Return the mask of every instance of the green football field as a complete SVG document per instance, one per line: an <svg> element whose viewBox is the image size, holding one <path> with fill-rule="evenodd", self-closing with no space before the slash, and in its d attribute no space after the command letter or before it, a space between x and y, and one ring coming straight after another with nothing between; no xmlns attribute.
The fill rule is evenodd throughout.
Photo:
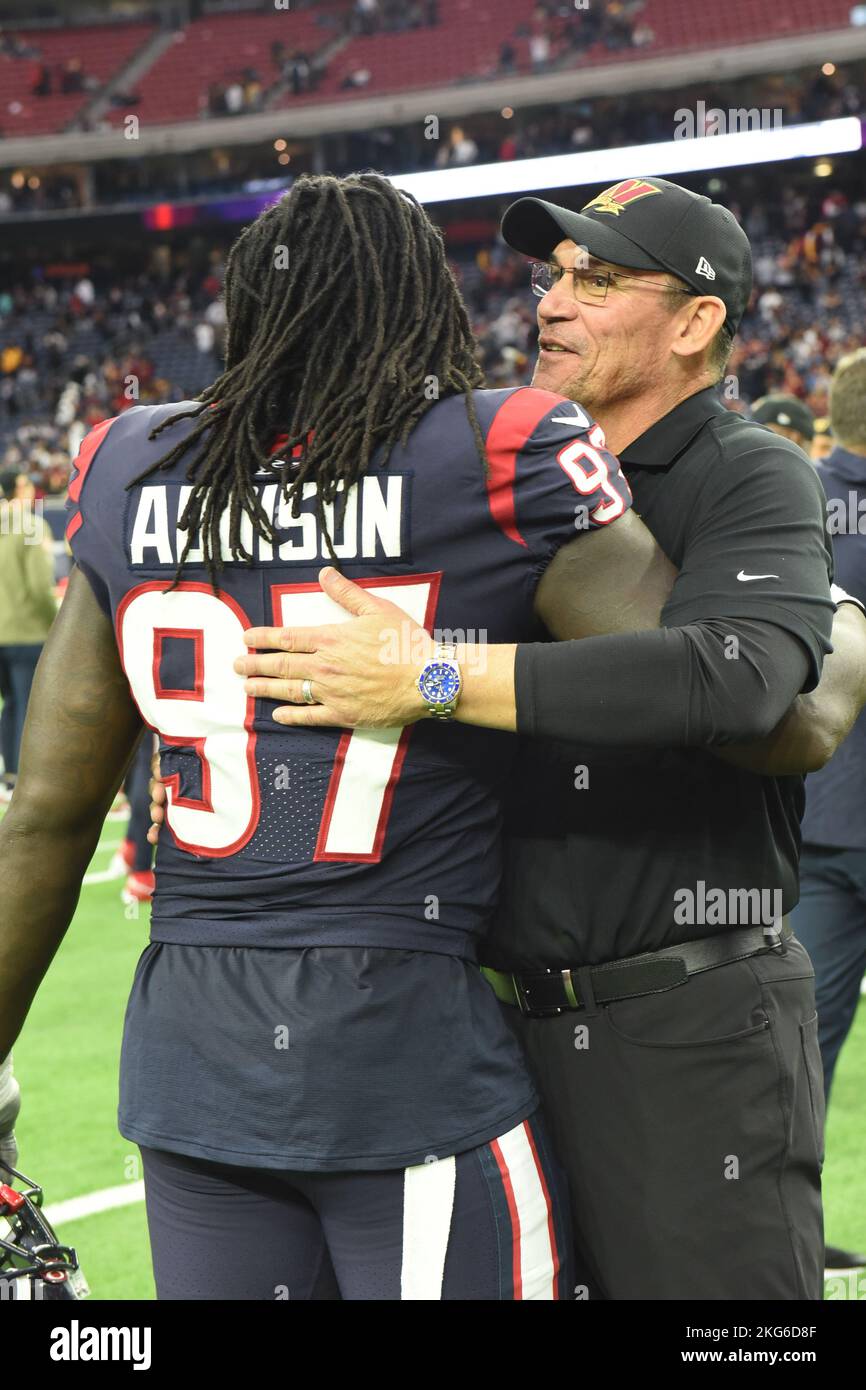
<svg viewBox="0 0 866 1390"><path fill-rule="evenodd" d="M122 837L122 824L108 822L84 887L77 915L43 984L15 1050L15 1069L22 1085L23 1103L18 1130L21 1170L42 1185L61 1240L76 1247L94 1299L154 1299L138 1150L119 1135L116 1126L118 1060L124 1010L135 964L148 939L148 910L125 907L120 900L121 879L105 880L110 860ZM858 1018L837 1070L827 1128L827 1158L824 1171L827 1239L831 1243L866 1249L866 1086L866 1005L861 1002ZM851 1281L837 1278L826 1287L829 1298L854 1296ZM38 892L38 865L33 866L34 892ZM860 1297L866 1298L866 1277L861 1277Z"/></svg>

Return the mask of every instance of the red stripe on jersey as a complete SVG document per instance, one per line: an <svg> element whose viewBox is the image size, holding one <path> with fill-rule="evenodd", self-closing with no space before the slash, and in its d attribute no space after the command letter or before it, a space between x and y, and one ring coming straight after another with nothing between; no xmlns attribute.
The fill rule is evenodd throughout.
<svg viewBox="0 0 866 1390"><path fill-rule="evenodd" d="M79 452L72 466L77 470L77 475L69 485L68 490L68 496L74 502L78 502L85 479L96 453L103 442L110 427L118 417L110 417L93 427L83 440Z"/></svg>
<svg viewBox="0 0 866 1390"><path fill-rule="evenodd" d="M489 474L486 480L490 508L494 519L507 537L522 545L527 545L517 526L514 490L518 456L544 416L553 408L566 403L564 398L554 393L534 388L521 388L508 398L495 415L487 435L486 444L489 466Z"/></svg>
<svg viewBox="0 0 866 1390"><path fill-rule="evenodd" d="M272 447L269 452L269 456L272 457L282 449L288 440L289 435L285 433L281 433L276 438ZM292 458L300 458L303 451L303 445L295 445L292 451ZM308 431L306 442L308 448L315 436L315 431Z"/></svg>
<svg viewBox="0 0 866 1390"><path fill-rule="evenodd" d="M118 417L109 417L92 428L83 440L73 465L76 475L68 486L68 498L74 503L79 503L81 491L88 472L95 456L104 441L110 427ZM85 520L79 510L71 517L66 530L66 540L71 541Z"/></svg>

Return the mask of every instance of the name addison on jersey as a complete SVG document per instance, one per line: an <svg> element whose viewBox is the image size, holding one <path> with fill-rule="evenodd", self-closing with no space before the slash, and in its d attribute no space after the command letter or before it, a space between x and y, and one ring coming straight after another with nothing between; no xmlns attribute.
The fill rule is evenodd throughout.
<svg viewBox="0 0 866 1390"><path fill-rule="evenodd" d="M342 516L339 502L322 505L328 531L333 539L336 556L343 559L370 559L399 558L403 552L403 527L404 475L366 476L349 490ZM276 545L255 534L250 518L245 515L240 526L243 548L258 564L328 560L332 558L313 508L316 486L312 481L304 485L302 506L297 517L275 483L256 488L263 508L278 533L287 537ZM185 548L189 534L177 525L193 489L189 486L147 485L142 487L133 515L129 543L131 566L176 565ZM222 559L226 562L233 560L228 547L229 515L226 509L221 520ZM187 564L203 563L204 556L196 536L187 556Z"/></svg>

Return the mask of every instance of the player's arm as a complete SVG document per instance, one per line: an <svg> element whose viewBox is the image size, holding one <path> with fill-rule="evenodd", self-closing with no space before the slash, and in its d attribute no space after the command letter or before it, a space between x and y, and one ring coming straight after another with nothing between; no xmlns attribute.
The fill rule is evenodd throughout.
<svg viewBox="0 0 866 1390"><path fill-rule="evenodd" d="M866 614L856 603L842 602L838 607L833 620L832 635L833 650L824 660L820 683L812 692L799 695L775 729L764 738L753 743L733 744L714 750L716 755L737 766L766 775L781 776L814 772L825 766L849 733L866 703Z"/></svg>
<svg viewBox="0 0 866 1390"><path fill-rule="evenodd" d="M377 598L328 567L319 574L322 587L353 619L316 629L252 629L245 636L251 647L260 649L236 661L236 669L247 676L247 692L270 700L294 702L274 710L276 722L295 725L382 726L413 722L424 713L415 683L418 655L432 649L432 640L393 603ZM790 694L804 682L807 661L796 640L749 621L707 624L707 634L689 635L706 680L715 646L719 676L743 672L750 688L727 690L722 704L751 718L766 696L763 663L782 673L782 692L777 698L778 721L765 732L742 743L733 741L711 750L722 759L765 776L795 775L822 767L849 732L866 699L866 617L847 602L837 610L832 627L833 654L825 658L819 686L790 702ZM676 572L644 526L629 512L612 526L579 539L560 551L538 585L537 610L555 636L567 640L656 633ZM469 677L457 712L464 721L514 731L517 721L514 644L458 648L457 657ZM640 653L629 645L620 645L621 676L627 699L634 686ZM414 654L403 664L383 660L383 644ZM317 706L302 705L304 678L314 680ZM743 666L726 662L725 648L735 636ZM157 825L163 820L164 791L157 784L153 812ZM660 640L682 643L685 636L676 629ZM702 662L701 639L710 643L706 661ZM631 733L637 743L646 736L641 729ZM659 650L658 658L665 663L669 653Z"/></svg>
<svg viewBox="0 0 866 1390"><path fill-rule="evenodd" d="M143 727L121 668L110 620L100 608L85 577L74 568L67 593L40 660L30 698L15 794L0 828L0 875L3 885L0 913L0 1060L6 1057L19 1033L39 985L73 917L85 871L96 847L102 825Z"/></svg>
<svg viewBox="0 0 866 1390"><path fill-rule="evenodd" d="M591 735L592 743L727 748L746 739L754 745L741 755L755 771L776 772L777 742L767 762L753 742L773 735L800 691L816 686L829 642L833 607L828 588L826 540L817 480L800 472L785 453L763 446L722 471L707 492L684 573L676 578L660 630L658 610L664 600L665 568L637 520L623 517L562 549L539 587L539 611L556 637L586 640L457 650L466 672L457 717L464 722L578 741ZM417 663L383 663L380 647L386 634L411 626L398 608L367 596L333 571L323 572L323 587L341 605L366 622L315 629L258 629L246 635L249 644L278 653L243 658L237 664L252 695L301 704L303 678L311 679L319 706L283 707L273 717L285 724L371 726L412 722L424 711L414 683ZM737 565L757 574L770 563L776 571L757 594L737 582ZM403 631L404 649L416 653L422 643ZM649 574L656 585L642 594L642 583Z"/></svg>
<svg viewBox="0 0 866 1390"><path fill-rule="evenodd" d="M678 572L635 511L628 511L614 523L574 539L557 552L538 582L535 598L535 611L550 633L559 640L581 639L608 634L658 629L663 609L671 594Z"/></svg>
<svg viewBox="0 0 866 1390"><path fill-rule="evenodd" d="M808 659L797 639L772 626L748 620L709 621L680 628L650 628L650 613L633 611L630 619L647 623L638 630L616 617L616 632L542 644L457 646L457 658L463 673L463 690L455 717L464 723L579 742L591 727L593 743L645 746L695 746L761 738L773 730L807 680ZM277 723L302 726L385 727L410 723L424 716L425 706L416 686L420 660L433 653L433 640L392 603L377 599L329 567L319 573L323 590L360 621L312 628L251 629L244 639L259 652L239 659L234 668L248 677L245 690L256 697L294 702L273 712ZM315 705L303 704L303 679L311 680ZM730 640L736 641L739 661L729 662L724 652ZM525 664L533 658L544 662L543 674ZM407 653L401 662L382 654L387 650Z"/></svg>
<svg viewBox="0 0 866 1390"><path fill-rule="evenodd" d="M539 583L535 606L550 632L563 639L658 628L678 572L631 511L610 528L593 533L560 549ZM847 736L866 702L866 614L860 605L842 593L833 621L831 636L833 651L825 657L819 684L813 691L798 696L773 730L762 738L711 749L718 758L748 770L771 776L798 775L823 768Z"/></svg>
<svg viewBox="0 0 866 1390"><path fill-rule="evenodd" d="M761 441L707 474L694 515L682 568L663 613L661 629L592 637L584 641L520 645L514 667L516 726L523 733L608 746L719 748L772 735L799 692L814 690L820 679L823 658L829 651L834 606L828 588L828 551L821 487L800 454L783 443ZM470 697L457 717L484 724L483 702L472 697L473 677L465 683Z"/></svg>

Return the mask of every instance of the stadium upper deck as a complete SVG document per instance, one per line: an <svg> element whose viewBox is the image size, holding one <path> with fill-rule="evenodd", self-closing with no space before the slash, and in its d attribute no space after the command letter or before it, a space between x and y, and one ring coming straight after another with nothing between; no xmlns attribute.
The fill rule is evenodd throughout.
<svg viewBox="0 0 866 1390"><path fill-rule="evenodd" d="M66 27L62 30L5 27L0 42L0 137L41 135L118 121L130 111L153 126L187 122L204 115L346 102L358 97L472 82L504 76L561 71L734 45L844 28L849 22L851 0L790 0L782 7L773 0L731 0L724 6L696 6L689 0L628 0L582 10L559 0L410 0L397 6L382 0L362 15L352 0L316 0L287 9L206 14L174 29L138 22ZM240 86L242 99L226 107L214 97Z"/></svg>

